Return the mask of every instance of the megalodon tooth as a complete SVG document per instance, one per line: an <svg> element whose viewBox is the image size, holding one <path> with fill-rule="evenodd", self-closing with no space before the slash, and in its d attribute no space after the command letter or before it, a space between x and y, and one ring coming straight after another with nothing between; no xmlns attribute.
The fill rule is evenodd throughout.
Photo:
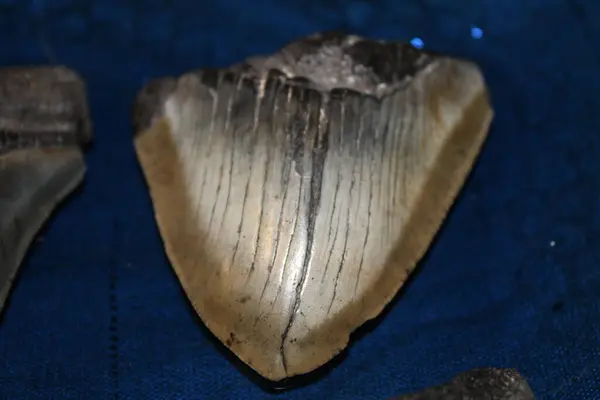
<svg viewBox="0 0 600 400"><path fill-rule="evenodd" d="M39 230L49 218L58 205L79 185L85 174L85 165L81 147L90 142L92 135L85 85L78 73L61 66L33 66L29 67L0 67L0 311L4 308L14 279L27 251Z"/></svg>
<svg viewBox="0 0 600 400"><path fill-rule="evenodd" d="M273 55L254 57L228 68L195 70L178 77L157 78L139 91L132 111L135 150L148 186L157 224L169 259L186 294L202 321L234 354L263 377L274 382L313 371L329 361L347 346L352 331L377 316L396 294L427 249L464 182L484 142L493 116L483 75L475 63L426 52L404 43L380 41L327 31L293 41Z"/></svg>

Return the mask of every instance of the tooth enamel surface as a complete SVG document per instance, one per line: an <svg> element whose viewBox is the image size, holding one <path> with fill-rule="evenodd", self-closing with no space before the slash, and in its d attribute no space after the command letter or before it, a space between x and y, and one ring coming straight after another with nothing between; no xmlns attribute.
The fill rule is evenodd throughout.
<svg viewBox="0 0 600 400"><path fill-rule="evenodd" d="M480 70L469 62L428 55L405 45L372 42L365 48L363 38L323 35L301 40L270 57L258 58L230 69L197 71L175 79L159 80L140 93L136 107L136 149L149 189L166 252L191 303L209 329L242 360L267 379L277 380L312 371L325 363L346 347L350 333L369 319L376 317L401 287L427 249L463 183L485 139L492 115Z"/></svg>

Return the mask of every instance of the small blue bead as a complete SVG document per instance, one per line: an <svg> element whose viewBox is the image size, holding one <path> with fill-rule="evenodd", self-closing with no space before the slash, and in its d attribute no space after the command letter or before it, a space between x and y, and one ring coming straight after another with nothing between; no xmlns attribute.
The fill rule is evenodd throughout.
<svg viewBox="0 0 600 400"><path fill-rule="evenodd" d="M424 43L421 38L415 37L410 42L413 46L419 49L421 49L424 45Z"/></svg>
<svg viewBox="0 0 600 400"><path fill-rule="evenodd" d="M483 30L480 28L476 27L472 27L471 30L471 37L475 39L481 39L483 36Z"/></svg>

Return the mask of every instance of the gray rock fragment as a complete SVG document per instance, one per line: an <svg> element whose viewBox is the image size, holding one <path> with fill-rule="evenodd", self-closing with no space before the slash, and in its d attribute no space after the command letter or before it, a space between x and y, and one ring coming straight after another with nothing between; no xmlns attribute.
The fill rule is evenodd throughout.
<svg viewBox="0 0 600 400"><path fill-rule="evenodd" d="M458 375L450 381L440 385L426 389L420 392L397 397L391 400L535 400L534 394L525 379L515 369L483 368L471 370Z"/></svg>

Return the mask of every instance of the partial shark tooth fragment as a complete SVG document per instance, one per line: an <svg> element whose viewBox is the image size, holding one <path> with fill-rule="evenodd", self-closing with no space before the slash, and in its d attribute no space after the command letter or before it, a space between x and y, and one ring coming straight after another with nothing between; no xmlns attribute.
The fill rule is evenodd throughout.
<svg viewBox="0 0 600 400"><path fill-rule="evenodd" d="M0 310L2 310L9 295L13 280L26 253L36 234L57 206L83 179L85 168L81 146L91 141L92 133L84 83L75 72L63 67L35 67L10 67L0 68Z"/></svg>
<svg viewBox="0 0 600 400"><path fill-rule="evenodd" d="M490 368L478 368L461 373L446 383L426 389L417 393L402 396L394 398L393 400L452 400L475 399L498 400L535 400L535 396L525 378L514 369Z"/></svg>
<svg viewBox="0 0 600 400"><path fill-rule="evenodd" d="M476 64L424 52L406 44L376 41L327 32L300 39L270 57L257 57L227 69L205 69L151 82L139 94L133 110L135 148L147 182L158 225L168 257L192 305L208 328L245 363L268 380L276 381L315 370L346 347L350 333L366 321L377 316L398 291L427 249L464 181L484 141L493 115L482 75Z"/></svg>

